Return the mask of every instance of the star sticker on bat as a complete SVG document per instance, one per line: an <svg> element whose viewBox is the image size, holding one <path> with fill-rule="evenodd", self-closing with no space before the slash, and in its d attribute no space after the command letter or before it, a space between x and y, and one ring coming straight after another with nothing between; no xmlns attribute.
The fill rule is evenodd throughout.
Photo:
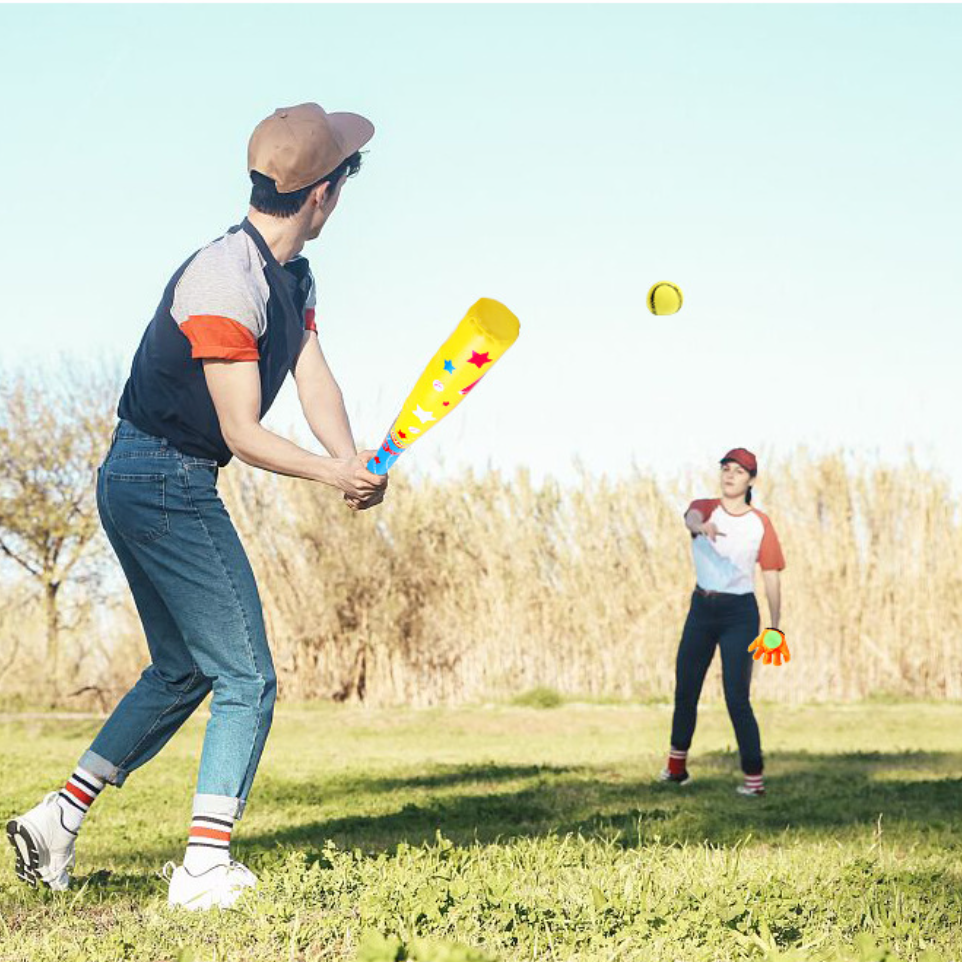
<svg viewBox="0 0 962 962"><path fill-rule="evenodd" d="M419 404L412 413L418 418L422 424L436 420L432 412L422 409Z"/></svg>
<svg viewBox="0 0 962 962"><path fill-rule="evenodd" d="M444 368L445 372L450 373L455 373L455 367L451 360L445 360L444 364Z"/></svg>
<svg viewBox="0 0 962 962"><path fill-rule="evenodd" d="M406 438L406 434L402 431L398 431L398 435L402 440Z"/></svg>
<svg viewBox="0 0 962 962"><path fill-rule="evenodd" d="M483 353L479 353L475 351L472 351L472 356L469 358L468 363L475 364L479 369L483 367L484 364L491 363L491 360L487 352Z"/></svg>

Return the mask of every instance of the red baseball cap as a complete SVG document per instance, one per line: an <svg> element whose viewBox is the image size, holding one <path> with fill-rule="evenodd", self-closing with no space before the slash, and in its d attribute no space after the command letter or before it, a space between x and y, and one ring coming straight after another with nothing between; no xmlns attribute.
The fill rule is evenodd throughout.
<svg viewBox="0 0 962 962"><path fill-rule="evenodd" d="M755 455L746 449L742 448L736 448L731 450L721 459L720 464L724 464L728 461L733 461L738 464L751 474L757 473L757 461Z"/></svg>

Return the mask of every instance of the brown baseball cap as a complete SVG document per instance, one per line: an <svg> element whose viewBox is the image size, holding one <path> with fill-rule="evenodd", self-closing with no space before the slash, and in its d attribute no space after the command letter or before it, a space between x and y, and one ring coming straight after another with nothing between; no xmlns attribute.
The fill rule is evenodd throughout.
<svg viewBox="0 0 962 962"><path fill-rule="evenodd" d="M734 461L751 474L757 473L757 461L755 455L746 449L742 448L731 449L719 462L723 464L728 461Z"/></svg>
<svg viewBox="0 0 962 962"><path fill-rule="evenodd" d="M328 113L315 102L280 108L257 125L248 144L248 172L257 171L273 180L279 193L290 193L313 184L332 171L373 137L374 125L361 115L343 112Z"/></svg>

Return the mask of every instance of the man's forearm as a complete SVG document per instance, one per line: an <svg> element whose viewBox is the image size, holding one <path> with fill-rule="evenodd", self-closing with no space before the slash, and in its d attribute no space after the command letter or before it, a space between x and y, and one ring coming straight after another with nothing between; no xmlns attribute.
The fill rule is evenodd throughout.
<svg viewBox="0 0 962 962"><path fill-rule="evenodd" d="M256 424L252 424L230 436L225 435L225 440L231 450L239 459L252 466L279 474L316 481L336 486L336 465L334 459L316 455Z"/></svg>
<svg viewBox="0 0 962 962"><path fill-rule="evenodd" d="M356 445L341 391L336 388L306 387L299 387L298 394L303 411L314 436L332 456L339 458L351 458L357 453Z"/></svg>

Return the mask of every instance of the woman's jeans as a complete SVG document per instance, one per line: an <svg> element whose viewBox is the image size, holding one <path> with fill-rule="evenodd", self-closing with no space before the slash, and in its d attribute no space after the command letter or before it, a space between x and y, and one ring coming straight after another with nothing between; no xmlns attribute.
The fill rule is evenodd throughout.
<svg viewBox="0 0 962 962"><path fill-rule="evenodd" d="M671 740L672 747L685 750L690 747L696 724L697 707L703 683L717 644L721 652L724 694L740 751L742 770L749 775L761 774L763 768L759 730L749 699L753 660L748 648L759 632L759 610L754 594L741 595L721 593L705 596L697 591L692 594L691 608L685 624L677 658L675 704Z"/></svg>
<svg viewBox="0 0 962 962"><path fill-rule="evenodd" d="M102 524L124 570L140 616L152 661L134 687L124 696L80 762L83 768L119 787L129 773L155 756L212 690L212 696L193 811L240 818L271 724L276 692L276 678L266 636L260 600L249 561L216 488L217 462L185 455L160 438L149 436L124 420L119 423L109 454L97 473L97 500Z"/></svg>

